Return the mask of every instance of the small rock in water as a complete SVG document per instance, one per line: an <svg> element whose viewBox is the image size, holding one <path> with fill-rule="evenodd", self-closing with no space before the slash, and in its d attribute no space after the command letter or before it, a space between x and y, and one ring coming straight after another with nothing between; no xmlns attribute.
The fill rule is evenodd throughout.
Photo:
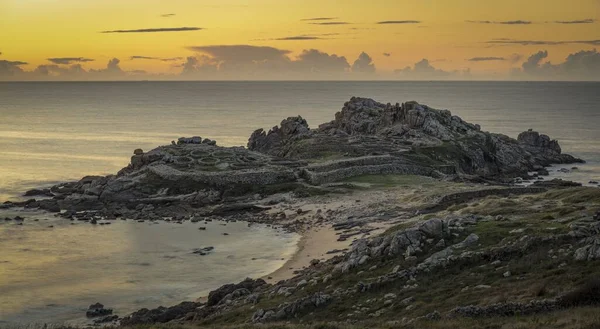
<svg viewBox="0 0 600 329"><path fill-rule="evenodd" d="M223 233L224 236L228 236L230 234L228 233Z"/></svg>
<svg viewBox="0 0 600 329"><path fill-rule="evenodd" d="M210 247L200 248L194 249L193 254L198 254L202 256L204 256L212 252L215 248L211 246Z"/></svg>
<svg viewBox="0 0 600 329"><path fill-rule="evenodd" d="M105 309L103 304L99 303L97 303L89 306L88 310L86 312L86 317L91 318L105 316L112 314L113 310L111 309Z"/></svg>
<svg viewBox="0 0 600 329"><path fill-rule="evenodd" d="M206 230L206 227L200 227L197 229L202 230Z"/></svg>
<svg viewBox="0 0 600 329"><path fill-rule="evenodd" d="M591 180L593 181L589 181L589 184L596 185L600 184L599 183L598 181Z"/></svg>

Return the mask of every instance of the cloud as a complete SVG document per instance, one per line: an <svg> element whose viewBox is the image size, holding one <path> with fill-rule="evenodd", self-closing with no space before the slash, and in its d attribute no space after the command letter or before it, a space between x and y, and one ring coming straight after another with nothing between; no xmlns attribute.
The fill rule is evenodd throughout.
<svg viewBox="0 0 600 329"><path fill-rule="evenodd" d="M133 56L129 57L129 60L156 60L165 62L169 62L182 60L185 58L181 57L163 58L157 57L145 56L141 56L137 55L139 56Z"/></svg>
<svg viewBox="0 0 600 329"><path fill-rule="evenodd" d="M474 58L467 59L467 61L476 62L495 61L504 61L507 59L503 57L472 57Z"/></svg>
<svg viewBox="0 0 600 329"><path fill-rule="evenodd" d="M409 67L402 69L395 70L395 73L400 77L404 79L422 80L437 79L449 79L466 78L470 77L470 70L466 69L461 71L457 70L453 71L447 71L433 67L428 59L422 59L422 60L414 64L413 68Z"/></svg>
<svg viewBox="0 0 600 329"><path fill-rule="evenodd" d="M375 24L383 25L402 24L420 24L421 22L422 21L414 20L393 20L389 21L380 21Z"/></svg>
<svg viewBox="0 0 600 329"><path fill-rule="evenodd" d="M596 22L596 19L584 19L580 20L562 21L555 21L555 23L560 24L592 24Z"/></svg>
<svg viewBox="0 0 600 329"><path fill-rule="evenodd" d="M315 49L311 49L309 50L305 50L298 56L297 60L292 62L292 63L300 68L310 72L344 72L349 69L350 66L347 60L344 56L338 56L334 54L330 55Z"/></svg>
<svg viewBox="0 0 600 329"><path fill-rule="evenodd" d="M273 40L284 41L294 41L313 40L318 40L322 39L322 38L315 36L304 35L302 36L294 36L278 38L277 38Z"/></svg>
<svg viewBox="0 0 600 329"><path fill-rule="evenodd" d="M113 33L150 33L171 32L194 31L204 30L204 28L196 27L178 27L174 28L152 28L144 29L122 30L112 30L99 32L102 33L108 34Z"/></svg>
<svg viewBox="0 0 600 329"><path fill-rule="evenodd" d="M321 22L317 23L311 23L309 24L316 25L320 25L324 26L333 25L349 25L352 23L346 22Z"/></svg>
<svg viewBox="0 0 600 329"><path fill-rule="evenodd" d="M11 77L17 75L18 75L24 72L22 68L20 66L28 64L27 62L20 61L16 61L0 60L0 77Z"/></svg>
<svg viewBox="0 0 600 329"><path fill-rule="evenodd" d="M338 17L313 17L315 18L309 18L303 19L300 21L325 21L338 19Z"/></svg>
<svg viewBox="0 0 600 329"><path fill-rule="evenodd" d="M62 58L48 58L47 60L55 64L67 65L79 62L79 63L90 62L94 61L94 59L85 58L81 57L66 57Z"/></svg>
<svg viewBox="0 0 600 329"><path fill-rule="evenodd" d="M376 69L372 59L367 53L363 52L359 55L359 56L357 60L353 63L352 68L352 72L359 73L368 74L372 74L376 72Z"/></svg>
<svg viewBox="0 0 600 329"><path fill-rule="evenodd" d="M383 53L383 56L387 57L391 57L391 53Z"/></svg>
<svg viewBox="0 0 600 329"><path fill-rule="evenodd" d="M529 25L534 23L532 21L520 20L499 21L480 20L469 20L465 21L468 23L483 24L488 24L509 25Z"/></svg>
<svg viewBox="0 0 600 329"><path fill-rule="evenodd" d="M169 14L165 14L159 15L162 17L166 18L176 16L176 14L174 13L167 13Z"/></svg>
<svg viewBox="0 0 600 329"><path fill-rule="evenodd" d="M365 53L360 55L352 67L346 57L328 53L315 49L305 49L297 57L291 57L291 51L268 47L262 47L246 45L217 45L213 46L188 47L188 49L199 53L198 55L189 57L183 67L182 76L189 78L216 79L321 79L338 79L351 78L354 73L374 72L375 68L371 58Z"/></svg>
<svg viewBox="0 0 600 329"><path fill-rule="evenodd" d="M236 45L212 45L210 46L205 46L187 47L188 50L204 53L214 58L220 59L224 61L250 61L273 60L280 60L291 52L287 50L283 50L272 47L266 46Z"/></svg>
<svg viewBox="0 0 600 329"><path fill-rule="evenodd" d="M506 45L521 45L525 46L538 45L556 45L575 44L596 45L600 45L600 39L596 40L576 40L554 41L528 40L514 40L512 39L502 38L500 39L494 39L486 42L487 44Z"/></svg>
<svg viewBox="0 0 600 329"><path fill-rule="evenodd" d="M584 50L568 55L564 62L558 64L554 64L549 61L545 61L549 56L549 52L545 50L533 54L522 64L521 68L513 71L513 75L522 78L531 78L549 80L597 80L600 75L600 53L596 49L588 51Z"/></svg>

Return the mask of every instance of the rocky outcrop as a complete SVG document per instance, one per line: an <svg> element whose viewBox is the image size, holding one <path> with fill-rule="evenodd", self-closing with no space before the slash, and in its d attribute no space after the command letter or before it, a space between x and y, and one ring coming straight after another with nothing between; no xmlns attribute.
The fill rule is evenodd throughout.
<svg viewBox="0 0 600 329"><path fill-rule="evenodd" d="M120 323L123 326L131 326L144 324L165 323L177 319L181 319L203 304L192 302L184 302L175 306L169 307L160 307L150 310L145 308L137 311L128 316L123 318Z"/></svg>
<svg viewBox="0 0 600 329"><path fill-rule="evenodd" d="M294 318L314 310L325 306L331 302L332 296L319 292L314 294L297 300L290 303L285 303L276 309L266 310L261 309L254 313L251 320L255 323L260 322L280 321Z"/></svg>
<svg viewBox="0 0 600 329"><path fill-rule="evenodd" d="M245 295L248 295L253 292L258 288L266 284L265 280L259 279L254 280L249 278L237 284L229 284L225 285L214 291L210 291L207 302L207 306L214 306L219 304L224 300L235 298Z"/></svg>
<svg viewBox="0 0 600 329"><path fill-rule="evenodd" d="M427 168L431 174L436 169L449 166L455 169L450 171L465 175L475 175L491 179L502 177L525 176L536 167L548 165L552 163L570 163L581 161L569 155L562 154L558 142L551 140L548 136L532 131L521 134L517 140L501 135L481 131L478 125L467 123L447 110L438 110L413 102L392 105L379 103L371 99L353 98L335 116L335 120L321 125L317 129L309 130L303 119L301 125L302 129L286 129L292 133L281 133L291 123L284 120L281 128L274 127L268 134L261 130L256 131L249 140L248 148L262 153L289 158L314 159L325 157L361 157L375 155L388 155L398 158L399 162L411 162L416 165ZM411 172L406 166L386 167L385 173L402 173ZM371 171L377 173L376 168Z"/></svg>
<svg viewBox="0 0 600 329"><path fill-rule="evenodd" d="M586 261L600 260L600 237L591 237L583 240L583 244L584 246L576 250L574 256L575 259L581 261Z"/></svg>
<svg viewBox="0 0 600 329"><path fill-rule="evenodd" d="M289 117L281 122L280 126L276 126L267 132L262 129L255 130L250 137L248 144L248 149L266 153L279 153L286 143L288 143L302 139L310 136L311 134L307 121L298 115L297 117Z"/></svg>
<svg viewBox="0 0 600 329"><path fill-rule="evenodd" d="M140 149L135 150L130 164L115 175L85 177L78 182L59 184L43 192L53 198L31 202L30 208L40 208L55 212L66 210L67 218L77 211L95 211L106 217L119 217L131 210L177 206L188 209L204 207L235 200L293 190L306 184L320 185L362 175L400 174L485 181L511 181L514 176L527 176L529 171L540 170L552 163L577 162L575 158L561 153L560 145L547 136L531 131L524 133L516 140L503 135L482 132L478 126L464 121L447 110L438 110L413 102L391 105L364 98L352 98L335 116L334 120L311 130L303 117L289 117L268 132L259 129L249 138L248 149L240 147L219 147L214 141L197 136L188 138L183 137L167 146L162 146L147 152ZM170 216L167 212L155 214L157 218Z"/></svg>

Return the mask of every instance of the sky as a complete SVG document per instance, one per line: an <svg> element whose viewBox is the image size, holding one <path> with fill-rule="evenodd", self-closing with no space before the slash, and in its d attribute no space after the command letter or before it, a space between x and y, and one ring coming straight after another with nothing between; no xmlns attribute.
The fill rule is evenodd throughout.
<svg viewBox="0 0 600 329"><path fill-rule="evenodd" d="M299 79L420 80L600 80L600 0L246 0L0 0L0 80L294 80Z"/></svg>

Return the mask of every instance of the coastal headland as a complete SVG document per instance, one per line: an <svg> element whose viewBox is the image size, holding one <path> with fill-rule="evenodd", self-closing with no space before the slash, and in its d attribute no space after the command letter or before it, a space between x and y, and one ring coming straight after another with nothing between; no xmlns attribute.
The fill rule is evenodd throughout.
<svg viewBox="0 0 600 329"><path fill-rule="evenodd" d="M501 328L593 328L600 323L600 188L549 178L553 165L569 165L574 170L585 161L564 153L558 142L531 129L514 138L484 131L445 110L439 110L414 102L383 104L367 98L351 98L331 121L312 129L303 117L290 117L268 131L259 128L250 136L247 147L220 147L215 140L198 137L183 138L149 151L135 150L129 165L114 175L95 176L27 192L28 201L2 203L3 208L43 209L67 220L89 222L91 226L118 219L143 221L198 222L212 220L260 222L303 234L297 254L274 274L220 287L201 300L127 314L114 315L98 305L91 305L92 321L121 327L175 325L204 328L241 328L257 326L279 328Z"/></svg>

